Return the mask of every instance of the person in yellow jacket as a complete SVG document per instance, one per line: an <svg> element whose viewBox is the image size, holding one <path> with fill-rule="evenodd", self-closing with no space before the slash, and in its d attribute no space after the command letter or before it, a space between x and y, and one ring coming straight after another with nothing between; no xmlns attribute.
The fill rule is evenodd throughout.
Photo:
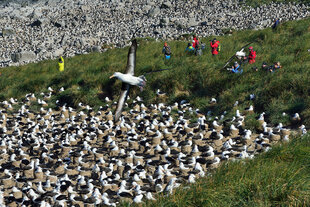
<svg viewBox="0 0 310 207"><path fill-rule="evenodd" d="M59 68L59 71L62 72L64 71L64 60L62 56L60 56L58 64Z"/></svg>

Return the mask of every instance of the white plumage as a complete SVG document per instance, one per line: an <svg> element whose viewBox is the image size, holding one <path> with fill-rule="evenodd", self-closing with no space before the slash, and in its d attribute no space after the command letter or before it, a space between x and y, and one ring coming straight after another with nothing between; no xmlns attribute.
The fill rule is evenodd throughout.
<svg viewBox="0 0 310 207"><path fill-rule="evenodd" d="M144 87L146 82L145 78L143 77L145 76L141 76L137 77L130 74L124 74L119 72L115 72L110 78L116 77L117 78L123 82L127 83L131 85L135 85L137 86Z"/></svg>

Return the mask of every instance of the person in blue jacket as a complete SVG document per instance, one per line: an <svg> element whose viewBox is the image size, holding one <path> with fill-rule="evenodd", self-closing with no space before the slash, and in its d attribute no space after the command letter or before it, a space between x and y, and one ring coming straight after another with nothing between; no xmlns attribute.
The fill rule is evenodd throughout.
<svg viewBox="0 0 310 207"><path fill-rule="evenodd" d="M190 42L189 44L188 42L188 45L186 49L185 50L186 53L187 51L190 52L194 52L195 50L195 49Z"/></svg>
<svg viewBox="0 0 310 207"><path fill-rule="evenodd" d="M233 73L240 74L244 71L243 70L239 64L237 63L239 62L235 62L232 68L227 68L227 70L229 70Z"/></svg>

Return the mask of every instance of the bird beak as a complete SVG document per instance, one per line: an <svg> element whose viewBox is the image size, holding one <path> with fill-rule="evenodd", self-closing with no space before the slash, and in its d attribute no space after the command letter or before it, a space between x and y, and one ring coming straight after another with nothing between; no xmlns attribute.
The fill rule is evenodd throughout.
<svg viewBox="0 0 310 207"><path fill-rule="evenodd" d="M110 79L115 77L113 76L115 75L113 75L109 77Z"/></svg>

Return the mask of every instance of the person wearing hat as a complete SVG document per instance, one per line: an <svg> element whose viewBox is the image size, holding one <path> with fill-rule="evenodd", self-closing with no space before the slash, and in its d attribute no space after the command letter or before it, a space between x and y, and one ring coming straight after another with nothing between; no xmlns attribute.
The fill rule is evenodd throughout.
<svg viewBox="0 0 310 207"><path fill-rule="evenodd" d="M229 70L233 73L240 74L244 71L243 70L238 63L239 62L235 62L232 68L227 68L227 70Z"/></svg>
<svg viewBox="0 0 310 207"><path fill-rule="evenodd" d="M248 60L249 64L251 64L255 63L256 53L256 51L254 51L252 46L249 47L249 51Z"/></svg>
<svg viewBox="0 0 310 207"><path fill-rule="evenodd" d="M62 56L59 57L58 65L59 71L62 72L64 71L64 60Z"/></svg>
<svg viewBox="0 0 310 207"><path fill-rule="evenodd" d="M164 52L165 59L168 60L170 59L171 55L171 49L168 45L166 41L164 44L164 46L162 52L163 54Z"/></svg>
<svg viewBox="0 0 310 207"><path fill-rule="evenodd" d="M220 42L215 39L217 38L215 38L210 42L211 50L213 56L218 55L218 50L219 44Z"/></svg>
<svg viewBox="0 0 310 207"><path fill-rule="evenodd" d="M191 52L191 53L195 51L195 50L191 43L188 43L188 45L186 49L185 48L185 52Z"/></svg>

